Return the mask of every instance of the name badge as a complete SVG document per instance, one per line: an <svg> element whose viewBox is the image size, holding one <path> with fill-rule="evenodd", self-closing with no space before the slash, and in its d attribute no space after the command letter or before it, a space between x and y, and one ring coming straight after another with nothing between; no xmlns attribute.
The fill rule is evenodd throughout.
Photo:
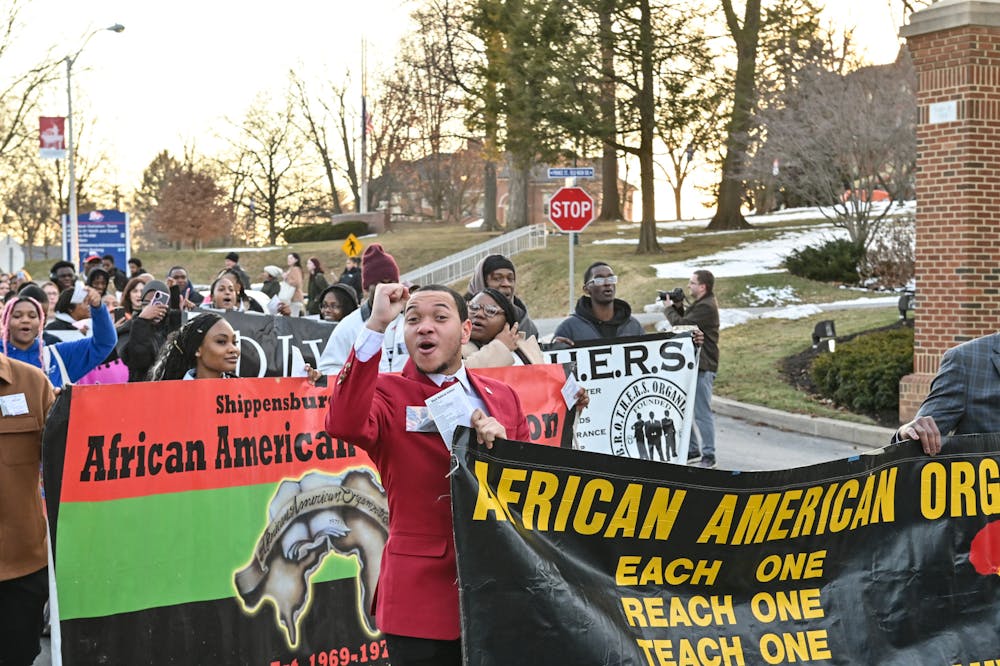
<svg viewBox="0 0 1000 666"><path fill-rule="evenodd" d="M16 416L28 414L29 412L26 398L24 393L19 393L5 396L0 396L0 412L4 416Z"/></svg>

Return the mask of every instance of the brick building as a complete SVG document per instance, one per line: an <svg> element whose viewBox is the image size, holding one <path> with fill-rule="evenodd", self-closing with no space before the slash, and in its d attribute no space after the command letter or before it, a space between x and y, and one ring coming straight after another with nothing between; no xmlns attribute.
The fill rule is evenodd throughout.
<svg viewBox="0 0 1000 666"><path fill-rule="evenodd" d="M548 222L548 201L566 182L562 179L548 179L548 167L561 165L538 164L532 167L528 184L528 224L543 224ZM600 158L592 161L582 161L573 166L593 167L595 174L594 179L581 179L575 184L588 192L595 201L595 210L601 211L603 179ZM497 219L501 225L505 224L509 191L509 171L506 166L498 171L497 186ZM623 221L633 221L633 201L637 188L619 178L618 187L622 209Z"/></svg>
<svg viewBox="0 0 1000 666"><path fill-rule="evenodd" d="M900 381L900 421L910 420L926 395L943 353L956 344L1000 330L1000 0L943 0L914 14L900 32L906 38L918 76L918 126L916 271L919 304L915 326L914 372Z"/></svg>

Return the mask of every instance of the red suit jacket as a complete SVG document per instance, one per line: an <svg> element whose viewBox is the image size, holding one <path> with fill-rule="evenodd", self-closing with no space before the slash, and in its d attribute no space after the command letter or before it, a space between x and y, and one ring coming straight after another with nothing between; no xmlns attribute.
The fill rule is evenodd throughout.
<svg viewBox="0 0 1000 666"><path fill-rule="evenodd" d="M353 350L338 377L326 419L326 431L365 450L378 468L387 496L389 511L389 534L383 555L374 605L378 629L391 634L450 641L460 637L457 575L448 474L451 456L439 434L406 431L406 406L424 406L426 399L441 390L409 360L400 375L378 374L379 354L364 363L357 360ZM485 404L491 416L503 424L510 439L528 441L527 423L517 394L506 384L468 372L470 382Z"/></svg>

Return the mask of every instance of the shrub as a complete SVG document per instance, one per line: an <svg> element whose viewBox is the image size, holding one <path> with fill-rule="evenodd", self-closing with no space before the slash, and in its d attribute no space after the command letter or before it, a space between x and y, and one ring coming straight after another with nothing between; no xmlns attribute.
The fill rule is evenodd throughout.
<svg viewBox="0 0 1000 666"><path fill-rule="evenodd" d="M894 289L907 285L915 278L915 220L911 214L900 219L886 221L880 225L870 245L866 256L859 269L859 273L867 285L871 287Z"/></svg>
<svg viewBox="0 0 1000 666"><path fill-rule="evenodd" d="M849 341L838 345L835 352L822 354L813 361L810 372L813 381L821 394L852 411L871 414L898 409L899 397L899 380L913 370L913 328L899 327L859 336Z"/></svg>
<svg viewBox="0 0 1000 666"><path fill-rule="evenodd" d="M321 223L287 229L283 234L285 241L289 243L313 242L346 239L350 234L363 235L368 234L368 224L363 221L347 221L334 225Z"/></svg>
<svg viewBox="0 0 1000 666"><path fill-rule="evenodd" d="M791 274L808 279L826 282L838 282L852 284L858 283L859 277L857 268L864 256L864 250L846 239L829 240L820 246L808 246L799 250L794 250L784 261L784 265Z"/></svg>

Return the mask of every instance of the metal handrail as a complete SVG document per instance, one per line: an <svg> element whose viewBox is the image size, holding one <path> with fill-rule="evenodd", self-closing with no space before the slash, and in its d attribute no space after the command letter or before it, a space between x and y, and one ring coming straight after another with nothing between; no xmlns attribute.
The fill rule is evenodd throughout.
<svg viewBox="0 0 1000 666"><path fill-rule="evenodd" d="M471 276L477 264L485 257L492 254L499 254L510 257L521 251L547 247L547 232L545 224L537 224L521 228L476 245L427 265L401 275L401 281L417 284L439 284L448 285Z"/></svg>

